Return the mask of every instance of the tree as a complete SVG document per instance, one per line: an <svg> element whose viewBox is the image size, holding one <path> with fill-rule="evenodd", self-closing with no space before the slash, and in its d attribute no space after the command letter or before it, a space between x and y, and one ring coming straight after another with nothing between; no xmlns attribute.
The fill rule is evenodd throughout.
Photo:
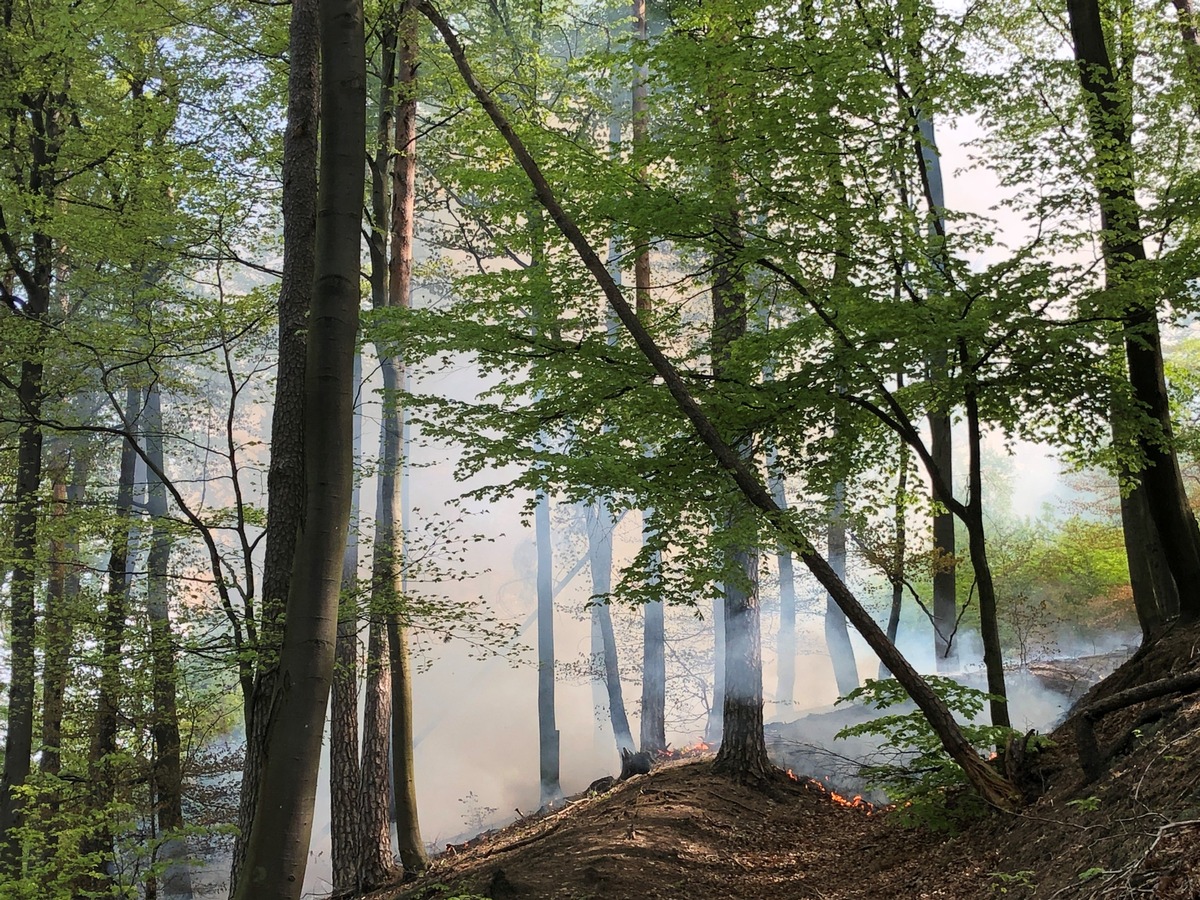
<svg viewBox="0 0 1200 900"><path fill-rule="evenodd" d="M1158 318L1158 301L1143 274L1147 262L1133 171L1133 108L1129 89L1121 84L1106 43L1099 5L1095 0L1068 0L1067 7L1093 157L1093 174L1101 216L1100 241L1106 267L1106 293L1120 306L1120 318L1131 393L1144 418L1136 427L1133 439L1145 466L1139 473L1151 519L1166 552L1166 561L1178 589L1180 617L1186 621L1200 620L1200 532L1184 491L1173 440L1170 410L1165 381Z"/></svg>
<svg viewBox="0 0 1200 900"><path fill-rule="evenodd" d="M333 667L338 603L352 483L353 360L358 326L359 237L362 218L366 120L365 46L362 4L356 0L321 0L319 10L322 56L321 89L322 129L313 298L309 316L304 398L305 460L305 509L289 586L285 633L267 727L263 776L246 853L245 870L234 895L239 900L255 897L299 898L307 859L323 727Z"/></svg>
<svg viewBox="0 0 1200 900"><path fill-rule="evenodd" d="M792 517L787 516L773 503L770 494L734 448L723 439L702 407L698 404L677 371L639 321L636 314L575 222L563 209L543 173L490 93L475 77L456 35L437 9L424 1L419 7L443 37L463 79L507 143L529 180L538 198L597 283L636 344L657 373L698 436L749 502L763 513L832 595L850 620L893 673L927 717L951 758L962 767L969 782L987 801L1010 808L1019 800L1016 789L981 759L965 739L946 706L887 639L877 625L797 528Z"/></svg>
<svg viewBox="0 0 1200 900"><path fill-rule="evenodd" d="M305 424L303 408L306 374L306 324L313 297L316 221L318 204L317 161L320 96L318 0L297 0L290 11L287 128L284 141L283 178L284 261L278 305L278 358L271 432L271 457L268 479L267 533L262 584L262 608L257 665L245 706L247 742L238 818L238 833L231 862L230 895L235 897L242 882L241 872L257 808L265 756L268 716L278 677L276 657L282 644L283 619L297 541L305 509Z"/></svg>

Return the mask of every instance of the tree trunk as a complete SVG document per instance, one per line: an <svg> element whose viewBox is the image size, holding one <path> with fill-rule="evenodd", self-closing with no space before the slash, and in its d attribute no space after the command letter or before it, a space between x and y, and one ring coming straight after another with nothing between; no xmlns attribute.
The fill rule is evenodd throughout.
<svg viewBox="0 0 1200 900"><path fill-rule="evenodd" d="M589 508L588 537L588 554L591 573L593 601L591 611L595 630L599 633L604 683L610 717L617 749L635 750L624 702L610 607L607 602L611 587L613 520L607 504L602 498Z"/></svg>
<svg viewBox="0 0 1200 900"><path fill-rule="evenodd" d="M79 587L78 563L79 545L66 520L72 502L80 498L86 476L86 466L77 458L68 484L69 451L64 451L63 457L49 467L52 487L50 565L44 622L45 656L43 675L42 732L39 766L43 773L58 775L61 768L61 749L65 691L70 673L70 659L73 637L73 609Z"/></svg>
<svg viewBox="0 0 1200 900"><path fill-rule="evenodd" d="M817 552L792 517L776 506L765 486L735 448L725 442L676 369L640 321L576 222L566 214L538 165L489 92L475 77L461 44L450 25L432 5L423 0L418 7L440 33L464 81L509 146L525 172L538 199L595 280L636 345L649 362L720 467L727 472L747 501L762 513L836 601L851 622L922 710L950 757L963 769L964 775L986 801L1010 809L1020 804L1020 791L980 758L963 734L946 705L897 650L870 615Z"/></svg>
<svg viewBox="0 0 1200 900"><path fill-rule="evenodd" d="M793 559L789 548L781 543L776 548L780 599L780 620L777 644L777 678L776 701L781 707L793 705L797 646L796 639L796 597ZM777 473L770 477L769 489L774 500L783 510L788 508L784 479Z"/></svg>
<svg viewBox="0 0 1200 900"><path fill-rule="evenodd" d="M391 839L393 688L389 642L389 616L381 610L371 614L368 632L366 688L363 728L361 778L358 793L361 805L358 811L361 845L355 874L358 890L374 890L398 875Z"/></svg>
<svg viewBox="0 0 1200 900"><path fill-rule="evenodd" d="M995 590L986 547L982 504L981 435L978 401L973 389L968 389L966 396L969 458L969 494L964 521L968 532L969 550L979 598L980 626L988 690L993 697L989 702L992 725L1010 728L1010 719L1007 706L1003 659L999 631Z"/></svg>
<svg viewBox="0 0 1200 900"><path fill-rule="evenodd" d="M943 496L938 484L953 485L952 431L950 414L929 415L932 459L940 475L940 481L935 478L932 493L934 508L932 519L932 534L934 561L933 589L933 621L935 658L938 671L953 671L959 668L957 646L954 641L958 611L956 592L956 552L955 517L947 508L947 498Z"/></svg>
<svg viewBox="0 0 1200 900"><path fill-rule="evenodd" d="M835 676L839 696L847 695L859 686L858 670L844 615L832 598L827 596L824 623L826 641ZM846 538L844 493L846 484L839 481L834 488L834 506L828 527L828 559L837 576L844 581L846 576Z"/></svg>
<svg viewBox="0 0 1200 900"><path fill-rule="evenodd" d="M114 512L116 518L108 567L100 643L101 655L99 663L100 677L88 757L88 772L90 784L89 808L99 822L82 838L81 853L106 861L112 853L112 834L105 825L114 796L116 775L112 770L118 727L123 680L121 673L129 591L128 569L136 461L135 436L131 434L122 441L118 487ZM112 884L105 865L100 863L94 874L81 880L80 889L84 891L111 892ZM135 412L141 404L140 391L130 387L126 393L127 422L142 422L142 415Z"/></svg>
<svg viewBox="0 0 1200 900"><path fill-rule="evenodd" d="M340 583L353 479L353 368L359 312L359 236L361 230L366 121L363 13L360 0L320 0L322 134L319 202L312 309L307 322L308 351L304 395L305 465L305 506L288 595L285 636L267 722L266 750L259 797L247 848L244 876L239 879L234 900L296 900L300 895L308 854L324 721L332 675Z"/></svg>
<svg viewBox="0 0 1200 900"><path fill-rule="evenodd" d="M253 680L245 704L246 749L238 815L238 830L232 855L229 894L236 897L262 779L270 704L276 688L283 622L297 540L305 509L304 410L307 320L313 295L317 192L317 148L320 106L318 0L292 0L289 36L287 123L283 151L283 272L278 305L278 350L268 476L267 519L261 597L261 614Z"/></svg>
<svg viewBox="0 0 1200 900"><path fill-rule="evenodd" d="M360 485L357 477L352 488L350 507L350 528L343 555L339 611L335 649L335 662L330 701L330 853L334 892L357 889L359 864L364 840L359 752L358 705L358 594ZM354 416L352 451L356 470L361 456L362 430L362 411L356 408ZM361 395L361 353L355 353L353 374L354 396Z"/></svg>
<svg viewBox="0 0 1200 900"><path fill-rule="evenodd" d="M1175 584L1179 588L1180 619L1190 622L1200 619L1200 533L1186 497L1174 447L1169 405L1165 382L1154 286L1138 284L1146 261L1134 175L1133 115L1114 69L1105 40L1098 0L1068 0L1067 9L1086 110L1088 131L1095 160L1096 181L1102 228L1101 244L1106 266L1106 289L1121 294L1123 334L1130 382L1134 398L1154 425L1138 427L1136 441L1146 464L1140 475L1150 513L1159 534Z"/></svg>
<svg viewBox="0 0 1200 900"><path fill-rule="evenodd" d="M540 802L542 806L558 802L562 797L560 782L559 735L555 719L555 663L553 609L553 588L550 508L548 495L543 492L539 494L535 514L535 537L537 556L536 590L537 596L538 705Z"/></svg>
<svg viewBox="0 0 1200 900"><path fill-rule="evenodd" d="M1183 45L1186 65L1186 73L1193 95L1193 110L1200 115L1200 34L1197 30L1197 20L1192 0L1172 0L1178 16L1180 34Z"/></svg>
<svg viewBox="0 0 1200 900"><path fill-rule="evenodd" d="M50 283L49 238L42 252L47 264L39 265L30 284L26 284L28 307L25 314L37 330L28 356L22 363L18 394L22 423L18 431L16 485L12 501L13 540L12 573L9 585L10 630L9 634L10 674L3 771L0 781L0 875L17 870L21 851L12 831L22 824L20 800L14 789L23 785L31 769L36 682L36 627L35 598L38 534L39 489L42 471L42 431L38 419L41 413L44 340L41 323L48 311Z"/></svg>
<svg viewBox="0 0 1200 900"><path fill-rule="evenodd" d="M909 452L907 444L901 442L899 454L899 469L895 499L894 528L894 545L891 570L888 574L892 589L892 595L886 634L887 640L895 646L897 637L902 608L906 562L907 536L906 507ZM883 679L891 677L889 672L881 661L878 672L878 678ZM904 383L901 376L900 387Z"/></svg>
<svg viewBox="0 0 1200 900"><path fill-rule="evenodd" d="M168 508L165 484L149 469L165 472L160 386L156 380L146 390L144 416L145 452L152 466L148 466L147 509L151 524L146 603L151 639L154 757L153 777L157 819L161 843L157 857L166 865L158 881L158 896L164 900L181 900L193 895L186 839L183 835L183 769L177 701L177 674L174 636L171 627L168 574L171 550L170 528L167 519Z"/></svg>
<svg viewBox="0 0 1200 900"><path fill-rule="evenodd" d="M666 685L665 662L665 610L662 600L652 600L643 606L643 661L640 730L640 751L657 752L666 748L665 725L665 701Z"/></svg>
<svg viewBox="0 0 1200 900"><path fill-rule="evenodd" d="M418 41L417 16L411 0L402 0L399 13L395 138L396 155L393 168L391 230L392 242L389 275L389 306L396 308L411 307L415 225L415 195L417 150L417 97ZM429 861L420 833L415 786L415 761L412 718L412 674L404 615L396 603L388 613L388 635L391 658L392 702L392 761L399 857L406 872L423 872ZM391 527L395 530L391 550L393 596L402 603L403 585L403 518L404 412L398 394L406 385L402 359L384 360L385 401L388 444L395 449L392 455L385 453L383 479L392 478L388 500L392 507Z"/></svg>
<svg viewBox="0 0 1200 900"><path fill-rule="evenodd" d="M712 696L705 731L705 742L712 746L719 746L723 736L723 725L726 685L725 589L722 584L719 597L714 598L712 612L713 642L713 681Z"/></svg>

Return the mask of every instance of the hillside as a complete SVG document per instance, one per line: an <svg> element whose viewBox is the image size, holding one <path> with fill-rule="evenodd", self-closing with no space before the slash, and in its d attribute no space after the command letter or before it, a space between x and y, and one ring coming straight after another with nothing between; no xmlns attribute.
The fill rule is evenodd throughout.
<svg viewBox="0 0 1200 900"><path fill-rule="evenodd" d="M1179 694L1146 701L1106 715L1095 730L1105 761L1100 777L1088 784L1077 760L1074 725L1079 711L1136 685L1200 670L1200 629L1179 629L1137 655L1089 692L1027 773L1041 796L1017 815L994 813L952 837L899 825L893 812L848 803L809 779L794 780L782 772L764 789L748 788L714 777L706 759L670 763L597 796L574 798L565 808L540 818L529 818L442 855L423 879L372 895L373 900L432 900L462 896L623 900L763 898L834 900L841 898L1152 898L1188 900L1200 893L1200 693Z"/></svg>

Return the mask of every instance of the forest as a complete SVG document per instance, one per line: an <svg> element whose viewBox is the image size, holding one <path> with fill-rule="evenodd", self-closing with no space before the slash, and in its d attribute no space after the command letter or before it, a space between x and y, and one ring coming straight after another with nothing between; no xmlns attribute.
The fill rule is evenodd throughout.
<svg viewBox="0 0 1200 900"><path fill-rule="evenodd" d="M410 898L552 896L517 868L448 869L447 857L517 817L496 858L637 805L642 797L723 789L690 817L786 812L755 844L792 854L802 827L953 854L955 829L995 846L1002 822L1033 822L1055 803L1132 854L1064 873L990 856L954 887L912 888L621 887L590 865L576 897L1052 896L1199 897L1197 780L1152 809L1151 799L1199 759L1200 536L1192 500L1200 470L1200 252L1200 35L1191 0L849 0L580 0L155 0L0 0L0 899L352 896L415 883ZM788 742L832 721L819 752L851 766L868 799L840 797L825 771L793 770ZM1104 665L1047 700L1027 687L1083 668ZM1107 817L1099 805L1132 793L1143 807Z"/></svg>

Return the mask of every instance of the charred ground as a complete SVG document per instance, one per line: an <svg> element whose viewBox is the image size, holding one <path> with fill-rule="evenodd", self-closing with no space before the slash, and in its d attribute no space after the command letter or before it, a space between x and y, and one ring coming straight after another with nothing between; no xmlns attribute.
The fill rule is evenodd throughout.
<svg viewBox="0 0 1200 900"><path fill-rule="evenodd" d="M526 819L440 856L424 878L371 896L377 900L435 900L461 896L627 900L661 898L700 900L817 898L1093 898L1150 897L1172 900L1200 899L1200 691L1151 699L1111 713L1098 720L1095 732L1104 758L1100 778L1088 780L1079 766L1075 737L1076 720L1083 710L1128 688L1200 670L1200 628L1178 629L1143 650L1087 694L1027 771L1041 795L1017 815L993 813L952 836L900 825L895 812L847 805L814 781L791 779L781 771L769 784L752 789L715 777L706 759L675 762L619 784L608 793L574 798L565 808L542 817Z"/></svg>

